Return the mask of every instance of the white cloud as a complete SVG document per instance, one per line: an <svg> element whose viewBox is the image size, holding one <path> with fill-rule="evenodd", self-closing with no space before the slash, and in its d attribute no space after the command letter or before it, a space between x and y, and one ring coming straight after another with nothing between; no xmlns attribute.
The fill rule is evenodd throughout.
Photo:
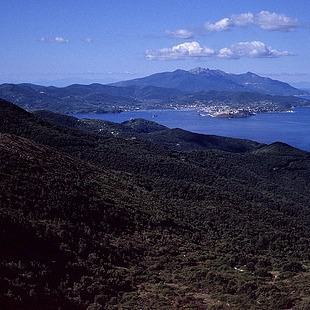
<svg viewBox="0 0 310 310"><path fill-rule="evenodd" d="M203 47L197 42L193 41L191 42L187 42L174 46L170 48L164 48L157 50L147 50L145 55L148 60L182 60L187 58L208 57L212 56L215 52L211 49L207 47Z"/></svg>
<svg viewBox="0 0 310 310"><path fill-rule="evenodd" d="M218 57L223 58L239 58L237 57L236 56L232 50L232 49L226 47L221 49L220 49L218 53L217 54Z"/></svg>
<svg viewBox="0 0 310 310"><path fill-rule="evenodd" d="M62 37L56 36L53 41L59 43L67 43L70 41L66 39L65 39Z"/></svg>
<svg viewBox="0 0 310 310"><path fill-rule="evenodd" d="M46 37L42 37L37 41L42 43L49 42L50 42L49 39L45 38Z"/></svg>
<svg viewBox="0 0 310 310"><path fill-rule="evenodd" d="M233 27L240 27L250 25L254 25L262 29L270 31L293 31L298 25L297 19L291 18L283 14L273 13L266 11L261 11L260 13L254 14L249 12L230 16L222 19L214 23L206 22L204 25L206 30L211 31L225 31L229 30Z"/></svg>
<svg viewBox="0 0 310 310"><path fill-rule="evenodd" d="M84 38L83 37L83 41L86 43L93 43L94 42L92 38L88 37Z"/></svg>
<svg viewBox="0 0 310 310"><path fill-rule="evenodd" d="M229 30L232 25L233 25L230 19L228 18L224 18L214 23L206 22L204 26L209 31L224 31Z"/></svg>
<svg viewBox="0 0 310 310"><path fill-rule="evenodd" d="M68 43L69 41L69 40L59 36L55 36L57 37L51 38L41 37L38 41L42 43Z"/></svg>
<svg viewBox="0 0 310 310"><path fill-rule="evenodd" d="M267 11L261 11L260 13L255 16L255 20L254 21L255 25L256 25L265 30L269 30L276 31L274 30L283 31L290 31L294 30L297 26L297 20L286 16L283 14L271 13Z"/></svg>
<svg viewBox="0 0 310 310"><path fill-rule="evenodd" d="M229 47L225 47L221 49L217 52L210 48L201 46L198 42L195 41L191 42L187 42L168 48L164 48L157 50L147 50L145 55L148 60L182 60L190 58L211 58L209 57L218 58L234 59L245 58L276 58L286 56L292 56L293 54L287 51L279 51L268 46L264 43L259 41L245 42L239 42L234 44Z"/></svg>
<svg viewBox="0 0 310 310"><path fill-rule="evenodd" d="M239 42L234 44L229 48L224 48L219 51L218 56L222 58L235 58L237 59L242 57L255 58L276 58L286 56L292 56L293 54L287 51L279 51L268 46L264 43L259 41L253 41L251 42Z"/></svg>
<svg viewBox="0 0 310 310"><path fill-rule="evenodd" d="M193 32L190 31L185 29L178 29L180 30L172 31L168 31L167 29L166 33L170 36L175 38L188 39L192 38L193 36Z"/></svg>
<svg viewBox="0 0 310 310"><path fill-rule="evenodd" d="M230 19L231 19L232 24L235 26L245 26L249 24L253 23L254 17L255 16L251 13L241 13L243 14L232 15Z"/></svg>

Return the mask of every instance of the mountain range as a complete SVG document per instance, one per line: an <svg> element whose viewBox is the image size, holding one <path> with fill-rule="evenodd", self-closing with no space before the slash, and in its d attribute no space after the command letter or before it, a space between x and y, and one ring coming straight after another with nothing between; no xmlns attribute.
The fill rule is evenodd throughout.
<svg viewBox="0 0 310 310"><path fill-rule="evenodd" d="M271 110L283 111L295 106L309 105L309 101L295 96L305 94L305 92L297 89L285 83L249 73L239 75L226 73L222 71L198 68L188 71L180 70L155 74L147 77L106 85L97 84L85 85L74 84L66 87L59 88L51 86L47 87L30 84L0 84L0 97L30 111L43 109L64 114L69 113L95 113L118 112L126 110L143 109L156 109L179 108L194 106L202 108L212 105L223 106L231 105L235 108L243 108L249 103L259 111L265 111L266 106Z"/></svg>
<svg viewBox="0 0 310 310"><path fill-rule="evenodd" d="M83 120L46 111L30 113L7 101L0 100L0 309L269 309L308 309L310 304L308 291L310 286L310 211L310 154L281 143L263 144L245 140L195 134L179 129L169 129L153 122L133 120L120 124L110 122Z"/></svg>
<svg viewBox="0 0 310 310"><path fill-rule="evenodd" d="M224 91L245 92L260 93L272 95L280 95L284 96L293 95L300 95L304 93L286 83L260 76L250 72L243 74L232 74L219 70L212 70L199 67L188 71L179 69L172 72L166 72L154 74L147 77L114 83L111 85L124 87L129 86L141 86L139 87L152 86L170 88L192 93L204 91Z"/></svg>

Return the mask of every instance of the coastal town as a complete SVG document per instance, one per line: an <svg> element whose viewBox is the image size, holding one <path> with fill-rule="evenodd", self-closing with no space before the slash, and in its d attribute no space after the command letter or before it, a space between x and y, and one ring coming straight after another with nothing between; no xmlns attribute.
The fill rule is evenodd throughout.
<svg viewBox="0 0 310 310"><path fill-rule="evenodd" d="M286 112L293 113L293 109L284 110L286 109L281 109L278 107L251 107L241 108L235 107L237 108L226 106L213 106L202 109L198 114L201 116L205 116L223 118L242 118L252 116L256 114L263 113L269 113Z"/></svg>
<svg viewBox="0 0 310 310"><path fill-rule="evenodd" d="M189 104L171 104L170 108L181 110L197 110L198 116L204 116L222 118L241 118L253 116L253 115L263 113L275 113L284 112L293 113L293 105L285 105L270 101L265 100L263 101L258 101L238 104L234 103L230 104L225 102L210 103L202 102L197 101Z"/></svg>

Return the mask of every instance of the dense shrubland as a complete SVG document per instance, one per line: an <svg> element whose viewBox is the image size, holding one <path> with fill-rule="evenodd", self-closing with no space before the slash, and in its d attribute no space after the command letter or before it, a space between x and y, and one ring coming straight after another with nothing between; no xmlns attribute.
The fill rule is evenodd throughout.
<svg viewBox="0 0 310 310"><path fill-rule="evenodd" d="M46 122L6 102L0 101L0 128L0 307L4 309L117 309L176 309L180 308L209 309L306 309L309 304L310 275L309 271L310 253L310 208L310 154L279 143L268 145L258 145L247 141L228 140L226 151L216 148L191 151L188 144L182 153L162 145L163 137L155 143L138 139L134 140L102 136ZM238 144L238 153L233 146L234 141Z"/></svg>

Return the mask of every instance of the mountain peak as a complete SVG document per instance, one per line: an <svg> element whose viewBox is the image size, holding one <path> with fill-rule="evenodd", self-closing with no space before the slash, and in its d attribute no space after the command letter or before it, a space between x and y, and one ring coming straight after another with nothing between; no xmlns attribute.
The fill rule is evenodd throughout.
<svg viewBox="0 0 310 310"><path fill-rule="evenodd" d="M190 70L188 71L192 74L206 76L223 76L228 74L223 71L219 70L212 70L208 68L197 67Z"/></svg>
<svg viewBox="0 0 310 310"><path fill-rule="evenodd" d="M194 68L188 71L191 73L194 74L209 73L211 70L208 68L197 67L195 68Z"/></svg>
<svg viewBox="0 0 310 310"><path fill-rule="evenodd" d="M252 72L249 71L245 73L244 76L251 78L254 78L258 77L262 78L256 74Z"/></svg>

